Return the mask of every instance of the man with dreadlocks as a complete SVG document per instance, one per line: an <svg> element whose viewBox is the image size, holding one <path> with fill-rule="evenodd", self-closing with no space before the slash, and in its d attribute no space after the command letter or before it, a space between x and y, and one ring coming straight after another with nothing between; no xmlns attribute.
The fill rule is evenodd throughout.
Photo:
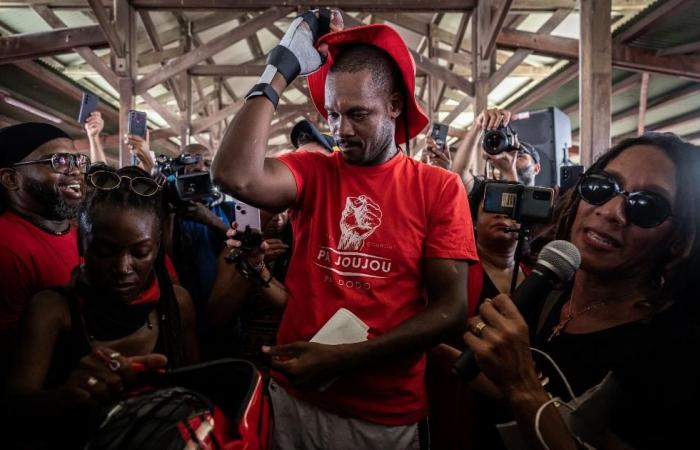
<svg viewBox="0 0 700 450"><path fill-rule="evenodd" d="M461 330L466 312L466 261L477 259L465 191L457 175L412 160L398 145L415 137L429 122L414 97L415 64L403 40L395 30L385 25L371 25L334 32L317 39L328 26L329 10L317 13L308 12L294 21L278 47L271 51L266 70L227 131L213 165L214 180L235 197L266 210L279 211L289 208L294 232L293 254L286 282L289 298L278 335L278 345L263 350L272 356L273 378L271 385L275 427L274 438L277 448L419 448L424 433L419 433L427 407L424 385L424 351L449 333ZM326 119L341 151L330 156L308 152L295 152L277 159L264 157L272 118L280 93L299 75L307 75L313 103ZM368 327L368 341L333 345L308 342L337 313L348 315L341 308L351 312ZM313 44L327 51L325 64Z"/></svg>
<svg viewBox="0 0 700 450"><path fill-rule="evenodd" d="M195 362L198 358L194 326L194 310L188 293L181 287L172 285L164 264L164 250L162 245L160 185L144 171L136 167L126 167L115 171L106 167L90 173L87 179L92 191L79 213L79 246L85 262L75 269L72 281L65 287L47 289L36 294L28 304L20 330L17 360L8 377L9 392L17 396L30 396L48 391L60 392L59 398L75 398L89 400L113 399L122 387L123 381L119 374L120 358L157 353L166 356L168 367L174 368ZM110 367L108 371L85 370L96 365ZM99 351L100 347L110 347L110 352Z"/></svg>

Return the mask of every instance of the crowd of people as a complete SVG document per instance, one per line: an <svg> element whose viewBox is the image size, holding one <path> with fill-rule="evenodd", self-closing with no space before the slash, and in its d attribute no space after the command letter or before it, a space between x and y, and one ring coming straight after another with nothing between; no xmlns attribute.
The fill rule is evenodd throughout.
<svg viewBox="0 0 700 450"><path fill-rule="evenodd" d="M71 137L51 124L25 123L0 129L0 266L5 284L0 292L0 342L6 362L0 370L3 392L0 422L11 428L9 448L81 448L99 426L106 406L121 401L145 372L166 371L227 357L250 360L264 374L273 417L272 446L281 449L567 449L684 448L694 430L699 371L692 355L699 349L696 273L700 247L700 150L670 133L649 133L617 143L589 167L573 189L556 197L549 238L569 241L580 251L581 263L571 280L565 280L537 303L536 320L526 319L511 298L513 289L530 275L533 248L517 246L520 223L512 216L485 211L485 191L504 180L532 187L541 164L538 150L524 141L497 155L483 153L500 180L475 176L466 170L468 153L478 151L480 133L509 124L512 112L492 108L480 113L455 152L428 136L421 160L412 159L409 145L430 122L415 95L415 65L406 44L393 28L379 24L344 29L338 13L323 10L298 17L268 59L267 68L230 124L218 150L191 143L181 153L195 161L182 167L181 174L207 173L226 196L213 201L174 201L150 154L148 137L127 136L139 166L109 167L99 137L104 123L97 112L85 124L91 153L78 152ZM294 131L295 152L266 158L270 126L278 99L296 77L306 75L312 102L328 122L329 137L305 121ZM235 210L240 201L261 209L260 241L247 250ZM452 366L466 348L472 350L481 373L471 381L453 375ZM230 262L232 252L239 252L238 264Z"/></svg>

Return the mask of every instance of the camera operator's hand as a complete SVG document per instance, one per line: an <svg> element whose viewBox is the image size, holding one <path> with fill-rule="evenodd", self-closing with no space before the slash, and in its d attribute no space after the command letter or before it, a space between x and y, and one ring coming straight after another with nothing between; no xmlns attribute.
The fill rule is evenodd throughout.
<svg viewBox="0 0 700 450"><path fill-rule="evenodd" d="M279 239L275 238L271 239L266 239L263 243L264 247L261 246L264 252L264 261L268 263L274 261L288 250L289 246Z"/></svg>
<svg viewBox="0 0 700 450"><path fill-rule="evenodd" d="M499 127L508 125L512 116L512 112L508 110L495 108L491 109L486 109L479 114L475 120L475 123L478 129L482 130L487 130L499 128Z"/></svg>
<svg viewBox="0 0 700 450"><path fill-rule="evenodd" d="M497 155L492 155L482 151L482 157L493 165L500 173L503 180L512 181L518 181L516 167L519 144L516 134L515 139L515 149L503 152ZM477 117L475 122L477 127L482 131L494 129L506 126L510 123L512 112L508 110L495 108L482 111Z"/></svg>
<svg viewBox="0 0 700 450"><path fill-rule="evenodd" d="M285 244L279 239L267 239L262 242L263 243L248 256L248 260L251 265L255 267L262 267L263 263L273 261L283 254L288 250L289 246ZM231 228L227 230L226 235L228 238L225 243L228 249L231 250L241 246L241 242L235 238L237 231L237 225L234 221Z"/></svg>
<svg viewBox="0 0 700 450"><path fill-rule="evenodd" d="M510 151L504 152L497 155L491 155L485 152L482 152L482 156L485 160L490 162L500 173L503 180L510 181L518 181L516 164L517 164L518 149Z"/></svg>
<svg viewBox="0 0 700 450"><path fill-rule="evenodd" d="M446 144L439 146L431 136L426 137L426 148L422 155L422 162L449 170L451 169L452 161L450 152Z"/></svg>
<svg viewBox="0 0 700 450"><path fill-rule="evenodd" d="M178 211L180 216L200 223L206 225L224 232L228 229L224 221L205 205L198 202L192 202L190 201Z"/></svg>
<svg viewBox="0 0 700 450"><path fill-rule="evenodd" d="M155 164L150 154L149 133L147 129L146 134L146 139L141 138L140 136L132 135L126 135L126 142L131 153L138 158L141 168L151 174Z"/></svg>

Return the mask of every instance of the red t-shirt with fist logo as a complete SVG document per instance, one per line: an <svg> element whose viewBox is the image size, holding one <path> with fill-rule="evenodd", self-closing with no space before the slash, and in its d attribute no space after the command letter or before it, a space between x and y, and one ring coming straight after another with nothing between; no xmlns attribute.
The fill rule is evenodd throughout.
<svg viewBox="0 0 700 450"><path fill-rule="evenodd" d="M422 267L422 258L478 260L466 192L458 175L414 160L400 153L389 161L377 166L356 166L345 163L339 151L331 156L306 152L295 152L278 158L293 172L297 186L296 202L290 212L294 235L293 254L286 280L290 298L278 334L278 344L310 340L339 308L348 309L369 326L369 340L387 332L423 310L427 302ZM413 354L399 355L384 364L340 377L323 392L295 390L279 372L272 375L284 386L298 397L329 411L387 425L403 425L415 423L425 416L427 404L424 383L424 353L418 351Z"/></svg>

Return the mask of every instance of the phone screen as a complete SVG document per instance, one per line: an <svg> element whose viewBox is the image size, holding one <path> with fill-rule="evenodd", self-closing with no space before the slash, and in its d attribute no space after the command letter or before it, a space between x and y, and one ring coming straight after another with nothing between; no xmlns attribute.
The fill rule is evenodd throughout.
<svg viewBox="0 0 700 450"><path fill-rule="evenodd" d="M435 140L436 144L441 147L446 143L448 132L448 126L445 124L437 123L433 125L431 136L432 135L433 140Z"/></svg>

